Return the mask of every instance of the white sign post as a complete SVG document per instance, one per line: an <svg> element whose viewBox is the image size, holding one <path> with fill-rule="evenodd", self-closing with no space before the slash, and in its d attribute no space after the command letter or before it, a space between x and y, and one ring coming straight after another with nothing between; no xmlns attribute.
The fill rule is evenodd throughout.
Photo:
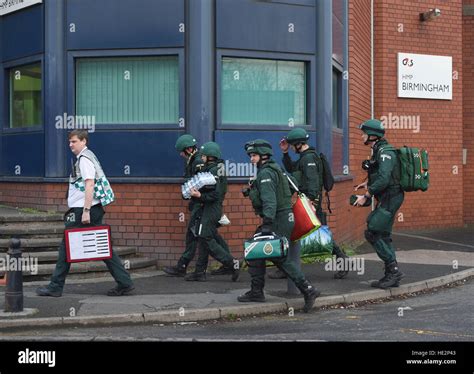
<svg viewBox="0 0 474 374"><path fill-rule="evenodd" d="M407 98L437 99L442 100L452 100L452 56L440 56L426 55L407 53L398 53L398 97Z"/></svg>
<svg viewBox="0 0 474 374"><path fill-rule="evenodd" d="M44 0L0 0L0 16L2 16L33 5L40 3Z"/></svg>

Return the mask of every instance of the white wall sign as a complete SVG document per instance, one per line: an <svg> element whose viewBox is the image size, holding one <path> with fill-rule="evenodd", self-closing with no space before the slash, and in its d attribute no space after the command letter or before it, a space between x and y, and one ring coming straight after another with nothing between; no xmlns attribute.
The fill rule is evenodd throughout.
<svg viewBox="0 0 474 374"><path fill-rule="evenodd" d="M398 53L398 97L409 98L437 99L452 100L452 56L440 56L426 55L407 53Z"/></svg>
<svg viewBox="0 0 474 374"><path fill-rule="evenodd" d="M31 6L35 4L42 3L43 0L0 0L0 16L2 16L15 11Z"/></svg>

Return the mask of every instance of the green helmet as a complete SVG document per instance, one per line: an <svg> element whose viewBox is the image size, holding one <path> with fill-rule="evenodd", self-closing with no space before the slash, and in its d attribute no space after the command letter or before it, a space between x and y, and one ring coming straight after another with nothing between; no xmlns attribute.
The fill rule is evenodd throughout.
<svg viewBox="0 0 474 374"><path fill-rule="evenodd" d="M287 142L291 144L305 143L306 144L309 138L309 136L304 128L296 128L291 130L288 134L286 138Z"/></svg>
<svg viewBox="0 0 474 374"><path fill-rule="evenodd" d="M207 156L214 157L217 159L221 159L221 154L220 147L217 143L213 142L208 142L201 146L200 154Z"/></svg>
<svg viewBox="0 0 474 374"><path fill-rule="evenodd" d="M186 148L195 146L197 143L196 139L191 135L189 134L184 134L178 138L176 142L175 147L178 152L182 152Z"/></svg>
<svg viewBox="0 0 474 374"><path fill-rule="evenodd" d="M244 147L247 154L255 153L255 154L272 156L273 154L272 147L270 143L265 140L261 139L255 139L257 140L250 141L246 143Z"/></svg>
<svg viewBox="0 0 474 374"><path fill-rule="evenodd" d="M382 122L376 119L371 119L362 123L359 127L363 132L370 136L375 136L380 138L384 136L385 134L385 129Z"/></svg>

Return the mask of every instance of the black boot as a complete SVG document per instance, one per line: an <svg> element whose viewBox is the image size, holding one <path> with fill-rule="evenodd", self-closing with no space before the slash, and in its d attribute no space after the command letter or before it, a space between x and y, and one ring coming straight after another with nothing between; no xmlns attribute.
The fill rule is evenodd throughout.
<svg viewBox="0 0 474 374"><path fill-rule="evenodd" d="M197 281L202 282L206 281L206 273L204 272L194 272L185 276L185 280L188 281Z"/></svg>
<svg viewBox="0 0 474 374"><path fill-rule="evenodd" d="M332 254L336 256L336 261L340 258L344 259L349 258L337 245L334 245ZM346 264L344 260L344 270L340 270L335 273L334 276L335 279L341 279L345 278L348 274L349 272L345 267Z"/></svg>
<svg viewBox="0 0 474 374"><path fill-rule="evenodd" d="M384 276L380 279L376 281L374 281L370 283L371 287L378 288L381 282L385 282L386 279L388 275L388 271L387 264L385 264L384 269Z"/></svg>
<svg viewBox="0 0 474 374"><path fill-rule="evenodd" d="M211 271L211 275L216 275L214 276L221 275L229 275L233 274L233 269L231 268L229 268L224 265L222 265L222 266L215 270Z"/></svg>
<svg viewBox="0 0 474 374"><path fill-rule="evenodd" d="M398 287L400 280L404 277L403 273L399 271L398 265L396 261L386 264L385 271L385 276L378 281L371 282L371 286L374 287L384 289L392 287Z"/></svg>
<svg viewBox="0 0 474 374"><path fill-rule="evenodd" d="M251 290L242 295L238 296L237 300L240 302L265 302L265 298L264 294L262 290L251 289Z"/></svg>
<svg viewBox="0 0 474 374"><path fill-rule="evenodd" d="M182 277L184 277L186 274L187 264L184 263L180 261L179 260L176 266L166 267L164 267L163 270L164 272L171 276Z"/></svg>
<svg viewBox="0 0 474 374"><path fill-rule="evenodd" d="M303 312L307 313L311 310L314 304L316 298L320 295L320 291L313 287L311 283L307 280L301 284L298 288L304 296L305 304L303 308Z"/></svg>

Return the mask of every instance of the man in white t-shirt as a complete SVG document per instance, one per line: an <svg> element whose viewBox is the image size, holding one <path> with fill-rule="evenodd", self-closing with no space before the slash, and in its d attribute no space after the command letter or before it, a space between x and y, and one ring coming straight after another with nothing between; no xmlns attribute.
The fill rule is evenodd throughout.
<svg viewBox="0 0 474 374"><path fill-rule="evenodd" d="M83 227L89 225L97 226L102 224L102 220L105 213L100 201L94 197L94 187L96 176L96 167L93 163L97 162L97 168L101 169L95 156L87 147L88 135L87 131L81 130L74 130L69 135L69 147L77 159L76 163L73 168L70 180L67 200L69 209L65 216L65 228L74 228ZM65 241L63 240L59 248L58 255L58 259L49 285L45 287L41 287L36 290L37 295L59 297L62 295L65 280L70 268L70 263L67 262L66 255ZM129 274L124 267L118 255L112 250L112 258L104 261L109 271L117 283L116 287L108 291L106 295L113 296L121 296L129 293L135 288ZM81 178L84 183L85 188L77 188L77 175ZM91 158L96 160L92 163ZM85 155L93 157L86 157Z"/></svg>

